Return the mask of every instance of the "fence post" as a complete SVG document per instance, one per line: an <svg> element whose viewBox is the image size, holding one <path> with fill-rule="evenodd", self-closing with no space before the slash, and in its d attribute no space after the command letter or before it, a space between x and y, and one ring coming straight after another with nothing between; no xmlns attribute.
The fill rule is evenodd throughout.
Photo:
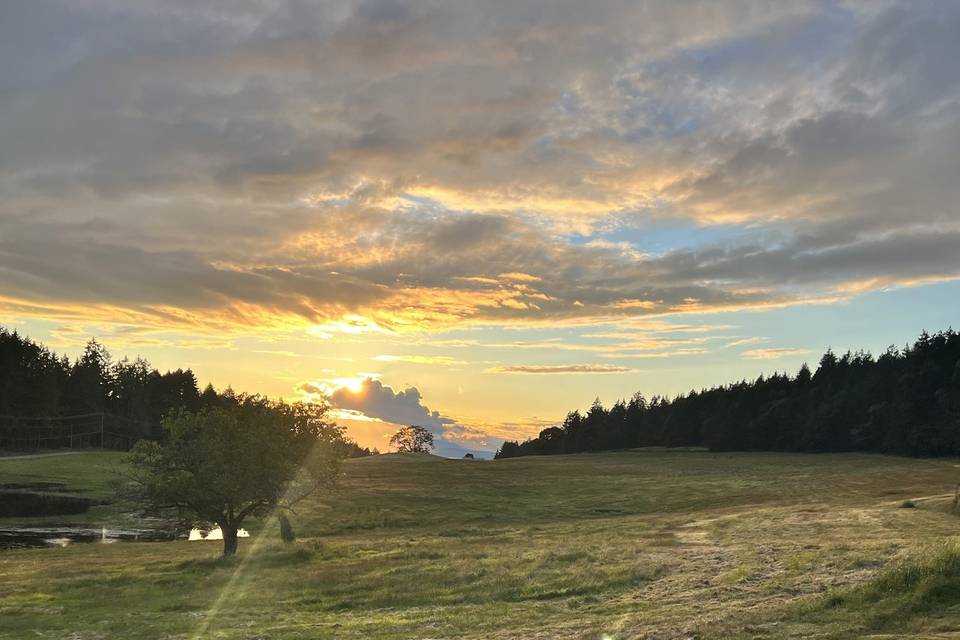
<svg viewBox="0 0 960 640"><path fill-rule="evenodd" d="M73 425L72 423L68 426L70 426L70 449L72 450L74 447L74 432Z"/></svg>
<svg viewBox="0 0 960 640"><path fill-rule="evenodd" d="M100 415L100 432L101 438L100 447L102 451L104 448L104 415L102 412Z"/></svg>

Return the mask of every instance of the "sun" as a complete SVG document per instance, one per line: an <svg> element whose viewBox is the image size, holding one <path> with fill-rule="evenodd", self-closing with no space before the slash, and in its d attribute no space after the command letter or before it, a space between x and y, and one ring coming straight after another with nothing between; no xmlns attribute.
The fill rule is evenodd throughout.
<svg viewBox="0 0 960 640"><path fill-rule="evenodd" d="M329 378L322 380L312 380L304 383L299 387L304 399L309 402L327 402L336 392L345 392L355 395L362 395L365 391L365 385L370 376L357 375L346 377Z"/></svg>
<svg viewBox="0 0 960 640"><path fill-rule="evenodd" d="M361 392L363 388L364 380L363 378L353 377L345 377L343 378L337 378L330 381L335 385L337 389L345 389L350 392L356 394Z"/></svg>

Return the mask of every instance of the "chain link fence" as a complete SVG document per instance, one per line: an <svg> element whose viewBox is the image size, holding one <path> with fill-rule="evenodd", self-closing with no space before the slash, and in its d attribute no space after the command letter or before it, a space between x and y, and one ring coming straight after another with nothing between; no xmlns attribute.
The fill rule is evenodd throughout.
<svg viewBox="0 0 960 640"><path fill-rule="evenodd" d="M82 415L38 417L0 416L0 451L30 452L60 449L82 449L129 450L137 440L159 436L159 425L104 413L91 413Z"/></svg>

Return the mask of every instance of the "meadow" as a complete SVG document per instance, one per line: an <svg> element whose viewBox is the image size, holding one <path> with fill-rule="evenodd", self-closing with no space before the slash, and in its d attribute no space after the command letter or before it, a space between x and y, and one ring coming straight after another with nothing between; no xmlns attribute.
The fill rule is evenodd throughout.
<svg viewBox="0 0 960 640"><path fill-rule="evenodd" d="M960 467L953 459L912 459L861 454L712 453L697 451L637 450L490 461L450 460L424 455L389 455L349 460L341 490L299 508L292 520L299 537L293 545L280 543L275 519L253 524L236 560L220 560L217 542L79 544L61 548L0 551L0 638L170 638L182 639L433 638L651 639L694 638L960 638L960 541L960 522L950 506ZM122 455L96 453L29 460L0 460L0 483L60 479L77 492L108 498ZM114 502L73 518L105 524L130 516L130 506Z"/></svg>

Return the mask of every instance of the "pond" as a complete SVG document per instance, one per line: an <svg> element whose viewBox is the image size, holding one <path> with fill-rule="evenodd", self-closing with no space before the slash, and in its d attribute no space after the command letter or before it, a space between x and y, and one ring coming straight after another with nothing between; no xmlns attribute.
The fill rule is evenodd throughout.
<svg viewBox="0 0 960 640"><path fill-rule="evenodd" d="M188 536L188 540L193 541L222 541L223 537L221 529L217 527L206 532L197 528L192 529ZM244 538L249 537L249 533L244 529L239 529L237 534L238 538Z"/></svg>
<svg viewBox="0 0 960 640"><path fill-rule="evenodd" d="M222 532L218 527L206 532L194 527L187 536L176 532L153 529L124 529L78 525L48 525L34 527L14 527L0 528L0 550L7 549L37 548L44 547L64 547L77 543L88 543L111 544L119 542L155 542L182 539L193 541L222 541ZM238 532L238 537L249 537L249 533L241 528Z"/></svg>
<svg viewBox="0 0 960 640"><path fill-rule="evenodd" d="M0 549L11 549L45 547L63 547L76 543L154 542L181 539L208 541L222 540L222 533L218 527L208 531L194 528L188 535L179 534L172 529L144 528L123 528L89 524L44 524L34 526L0 526ZM55 482L0 483L0 518L12 518L85 514L93 506L104 502L71 493L64 484ZM238 533L238 537L250 537L242 528Z"/></svg>
<svg viewBox="0 0 960 640"><path fill-rule="evenodd" d="M29 490L36 488L40 483L32 485L0 485L0 517L29 517L55 515L69 515L85 513L91 507L99 502L82 496L64 493L53 483L43 483L51 486L44 487L43 491Z"/></svg>
<svg viewBox="0 0 960 640"><path fill-rule="evenodd" d="M0 528L0 549L12 549L46 547L64 547L74 543L94 543L109 544L119 542L151 542L173 540L179 537L175 532L150 529L115 529L78 525L48 525L32 527L14 527Z"/></svg>

